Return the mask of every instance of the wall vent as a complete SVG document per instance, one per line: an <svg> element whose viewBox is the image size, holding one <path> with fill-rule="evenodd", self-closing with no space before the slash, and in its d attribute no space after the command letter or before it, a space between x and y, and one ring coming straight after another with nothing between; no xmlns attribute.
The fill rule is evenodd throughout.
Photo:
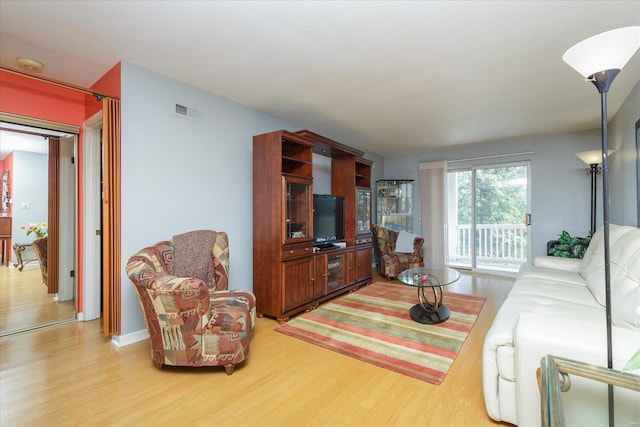
<svg viewBox="0 0 640 427"><path fill-rule="evenodd" d="M199 111L195 109L183 105L177 104L175 104L175 114L182 117L188 118L193 120L200 121L201 116Z"/></svg>

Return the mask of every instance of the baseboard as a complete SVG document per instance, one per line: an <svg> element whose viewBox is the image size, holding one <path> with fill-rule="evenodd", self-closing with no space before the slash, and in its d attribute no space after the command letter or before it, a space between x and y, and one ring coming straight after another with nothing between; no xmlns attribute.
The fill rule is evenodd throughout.
<svg viewBox="0 0 640 427"><path fill-rule="evenodd" d="M149 337L148 331L145 329L122 335L112 336L112 341L111 339L112 344L119 348L128 345L148 339Z"/></svg>

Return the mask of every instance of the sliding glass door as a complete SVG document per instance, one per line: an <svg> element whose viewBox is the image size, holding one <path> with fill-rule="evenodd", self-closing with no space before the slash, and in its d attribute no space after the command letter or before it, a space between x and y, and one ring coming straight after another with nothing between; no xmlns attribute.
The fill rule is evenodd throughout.
<svg viewBox="0 0 640 427"><path fill-rule="evenodd" d="M448 230L449 264L453 266L483 270L517 271L522 264L528 261L530 249L528 227L530 194L529 189L529 162L478 167L449 171L447 180L448 220Z"/></svg>

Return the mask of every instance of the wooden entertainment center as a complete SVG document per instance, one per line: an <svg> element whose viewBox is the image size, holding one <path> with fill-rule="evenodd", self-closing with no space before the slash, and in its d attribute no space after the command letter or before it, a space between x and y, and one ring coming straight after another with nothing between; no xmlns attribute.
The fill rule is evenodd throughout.
<svg viewBox="0 0 640 427"><path fill-rule="evenodd" d="M363 158L364 152L360 151L306 130L295 132L280 130L253 137L253 290L256 297L258 315L276 318L278 322L286 322L291 316L314 308L324 301L367 284L371 281L372 259L371 210L371 171L373 162ZM344 198L344 246L323 250L314 249L313 232L313 153L331 158L331 195Z"/></svg>

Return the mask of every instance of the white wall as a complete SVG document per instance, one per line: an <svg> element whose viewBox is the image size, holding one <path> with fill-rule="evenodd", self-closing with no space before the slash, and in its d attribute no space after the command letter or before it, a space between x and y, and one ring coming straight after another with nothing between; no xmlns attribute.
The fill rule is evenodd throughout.
<svg viewBox="0 0 640 427"><path fill-rule="evenodd" d="M313 194L331 194L331 158L329 157L316 154L312 154L312 158Z"/></svg>
<svg viewBox="0 0 640 427"><path fill-rule="evenodd" d="M616 150L609 158L610 208L610 222L615 224L640 226L637 222L637 212L640 208L637 196L636 164L637 154L635 130L635 124L640 118L640 80L609 123L609 148ZM596 90L595 102L599 105L599 97ZM615 92L615 80L610 90Z"/></svg>
<svg viewBox="0 0 640 427"><path fill-rule="evenodd" d="M141 310L132 284L126 275L125 266L129 257L142 248L184 232L197 229L210 229L227 231L230 242L230 288L253 290L252 259L252 136L280 129L296 131L299 127L138 67L122 61L122 278L122 335L145 329ZM176 103L196 109L202 114L199 122L174 115Z"/></svg>
<svg viewBox="0 0 640 427"><path fill-rule="evenodd" d="M511 157L453 163L449 167L457 167L524 160L531 160L531 172L532 256L546 254L546 241L555 239L564 229L572 235L587 236L590 229L590 177L585 173L586 165L574 154L581 151L600 148L600 131L590 131L504 141L481 143L384 158L384 176L400 179L415 179L417 184L414 193L414 231L420 232L420 216L418 163L430 161L445 160L451 161L481 157L530 152L534 154ZM598 224L602 224L602 214L599 207ZM597 187L601 190L601 178Z"/></svg>

